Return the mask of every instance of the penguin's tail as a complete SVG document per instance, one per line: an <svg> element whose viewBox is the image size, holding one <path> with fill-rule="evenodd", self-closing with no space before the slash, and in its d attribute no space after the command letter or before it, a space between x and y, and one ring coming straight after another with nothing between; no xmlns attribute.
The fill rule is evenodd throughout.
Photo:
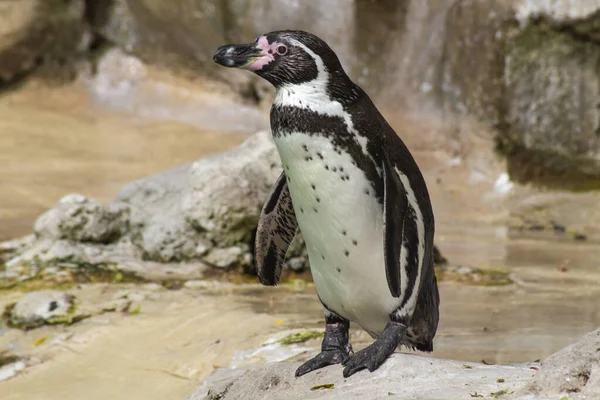
<svg viewBox="0 0 600 400"><path fill-rule="evenodd" d="M439 302L440 302L436 276L432 264L427 279L423 281L414 313L410 323L411 330L415 333L411 341L412 346L421 352L433 352L433 339L436 333L439 320Z"/></svg>

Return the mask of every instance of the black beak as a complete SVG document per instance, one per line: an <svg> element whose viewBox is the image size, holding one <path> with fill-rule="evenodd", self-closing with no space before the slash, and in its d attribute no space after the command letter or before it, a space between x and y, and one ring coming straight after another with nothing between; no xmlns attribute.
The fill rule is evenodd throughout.
<svg viewBox="0 0 600 400"><path fill-rule="evenodd" d="M225 45L218 48L213 56L213 61L218 64L228 67L235 68L243 68L249 65L257 58L262 56L261 49L257 48L255 43L250 44L234 45Z"/></svg>

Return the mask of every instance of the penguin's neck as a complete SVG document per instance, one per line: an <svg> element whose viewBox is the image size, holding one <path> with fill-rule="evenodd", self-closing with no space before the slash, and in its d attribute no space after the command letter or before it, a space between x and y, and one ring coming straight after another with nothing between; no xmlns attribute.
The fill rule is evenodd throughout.
<svg viewBox="0 0 600 400"><path fill-rule="evenodd" d="M272 107L286 108L288 107L305 110L324 116L330 116L341 117L346 122L349 130L353 130L353 124L350 116L343 107L342 103L330 97L328 90L328 81L327 76L323 77L320 75L317 79L300 84L293 84L283 85L278 88L276 94Z"/></svg>
<svg viewBox="0 0 600 400"><path fill-rule="evenodd" d="M300 84L288 85L283 85L278 87L273 104L271 116L271 120L273 131L277 134L281 133L281 126L273 120L274 114L276 119L283 115L288 114L293 109L307 111L301 115L307 119L312 118L311 113L317 114L321 116L340 118L345 123L347 132L354 136L356 141L360 144L363 154L371 159L378 173L381 173L379 165L368 151L367 146L368 140L366 136L360 134L356 131L354 122L351 114L347 111L342 103L330 96L328 88L328 74L323 80L320 74L317 79ZM274 121L278 127L273 126ZM283 132L287 129L283 127Z"/></svg>
<svg viewBox="0 0 600 400"><path fill-rule="evenodd" d="M323 77L319 76L317 79L299 84L285 84L278 87L276 91L276 95L274 101L274 106L287 106L313 110L318 112L318 109L328 103L332 102L327 90L327 77Z"/></svg>

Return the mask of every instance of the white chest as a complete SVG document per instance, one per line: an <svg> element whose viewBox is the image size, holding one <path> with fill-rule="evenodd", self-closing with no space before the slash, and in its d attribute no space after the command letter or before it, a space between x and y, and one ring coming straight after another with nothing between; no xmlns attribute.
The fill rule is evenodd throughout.
<svg viewBox="0 0 600 400"><path fill-rule="evenodd" d="M331 141L321 136L310 136L295 132L274 138L288 180L288 184L299 226L307 245L313 277L320 299L329 309L342 316L357 323L371 333L379 332L387 323L389 313L398 307L399 301L391 296L387 284L383 254L383 209L374 196L374 190L362 171L357 167L348 153L335 151Z"/></svg>

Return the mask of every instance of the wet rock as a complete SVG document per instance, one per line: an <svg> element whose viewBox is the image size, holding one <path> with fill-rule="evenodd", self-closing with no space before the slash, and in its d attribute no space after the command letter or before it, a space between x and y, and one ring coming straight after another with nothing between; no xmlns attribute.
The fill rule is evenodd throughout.
<svg viewBox="0 0 600 400"><path fill-rule="evenodd" d="M85 1L81 0L32 0L28 1L4 1L0 3L0 82L10 81L16 76L33 69L38 63L46 61L63 61L71 58L81 44L87 29L84 18Z"/></svg>
<svg viewBox="0 0 600 400"><path fill-rule="evenodd" d="M396 353L374 372L362 371L347 379L342 376L342 365L330 366L299 378L294 377L295 370L300 366L300 362L283 362L236 369L220 369L214 372L188 400L229 399L352 399L384 399L391 398L404 399L425 398L448 399L470 399L479 395L491 398L491 393L503 391L511 392L526 385L536 372L528 367L538 364L488 365L441 359L435 359L418 355ZM464 368L465 363L472 368Z"/></svg>
<svg viewBox="0 0 600 400"><path fill-rule="evenodd" d="M326 3L307 3L285 0L277 0L266 2L259 0L214 1L176 0L167 4L159 0L117 0L95 7L93 22L96 31L110 42L141 57L145 61L187 74L190 70L211 78L212 82L219 81L228 85L248 100L257 102L272 95L273 89L258 77L238 70L225 70L214 65L212 56L216 48L225 43L244 43L252 41L260 34L279 29L304 29L327 38L329 43L333 45L345 66L350 70L361 70L366 58L354 55L354 37L355 0L333 0ZM286 21L283 28L280 21Z"/></svg>
<svg viewBox="0 0 600 400"><path fill-rule="evenodd" d="M586 335L576 343L561 350L551 356L543 362L539 372L524 391L533 393L541 398L562 393L568 395L568 399L577 398L585 399L600 398L600 328Z"/></svg>
<svg viewBox="0 0 600 400"><path fill-rule="evenodd" d="M9 325L21 329L27 330L36 328L46 324L52 325L57 324L70 324L90 316L87 314L77 313L76 300L74 296L60 291L47 290L43 291L33 292L26 295L15 304L7 309L5 313L8 319Z"/></svg>
<svg viewBox="0 0 600 400"><path fill-rule="evenodd" d="M542 207L527 207L521 204L521 208L527 208L527 212L513 212L508 222L509 233L511 237L522 238L528 237L542 239L553 239L575 241L587 241L587 235L574 229L569 228L553 219L551 214L558 214L555 212L551 212L547 209Z"/></svg>

